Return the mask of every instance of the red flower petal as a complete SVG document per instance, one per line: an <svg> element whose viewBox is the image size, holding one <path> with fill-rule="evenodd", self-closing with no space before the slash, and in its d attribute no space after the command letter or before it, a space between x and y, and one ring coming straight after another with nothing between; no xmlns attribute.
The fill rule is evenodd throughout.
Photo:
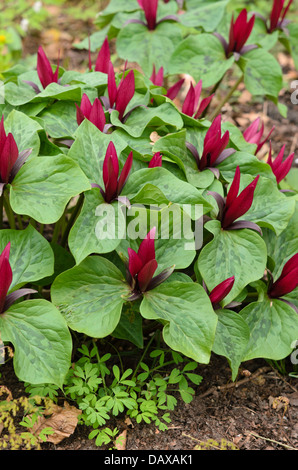
<svg viewBox="0 0 298 470"><path fill-rule="evenodd" d="M105 117L104 111L101 103L99 99L97 97L94 102L89 116L89 120L101 131L103 131L106 122Z"/></svg>
<svg viewBox="0 0 298 470"><path fill-rule="evenodd" d="M142 261L138 255L133 249L129 248L128 247L129 262L129 266L128 268L131 275L133 277L142 269L143 265Z"/></svg>
<svg viewBox="0 0 298 470"><path fill-rule="evenodd" d="M19 154L17 145L13 136L10 132L6 138L4 146L2 149L0 161L0 171L1 179L3 183L8 183L9 179L10 173L17 159Z"/></svg>
<svg viewBox="0 0 298 470"><path fill-rule="evenodd" d="M119 114L119 120L121 120L122 119L126 108L128 104L134 95L135 91L135 81L134 74L133 70L131 70L120 83L118 89L115 108L118 110Z"/></svg>
<svg viewBox="0 0 298 470"><path fill-rule="evenodd" d="M9 261L10 247L11 246L10 242L9 242L4 249L1 255L0 256L0 314L3 310L3 306L4 307L6 296L12 281L13 276L11 268Z"/></svg>
<svg viewBox="0 0 298 470"><path fill-rule="evenodd" d="M145 264L138 274L138 285L141 292L145 292L148 286L148 285L152 279L155 272L158 266L158 264L156 260L152 259Z"/></svg>
<svg viewBox="0 0 298 470"><path fill-rule="evenodd" d="M156 227L153 227L148 233L144 239L141 243L138 252L138 254L144 265L149 261L155 259L155 240Z"/></svg>
<svg viewBox="0 0 298 470"><path fill-rule="evenodd" d="M109 69L110 57L110 50L109 45L108 38L106 37L102 45L97 57L95 67L95 71L104 73L108 74Z"/></svg>
<svg viewBox="0 0 298 470"><path fill-rule="evenodd" d="M232 288L234 284L235 278L236 277L232 276L221 283L214 288L209 295L210 300L213 304L217 304L219 303L228 295Z"/></svg>

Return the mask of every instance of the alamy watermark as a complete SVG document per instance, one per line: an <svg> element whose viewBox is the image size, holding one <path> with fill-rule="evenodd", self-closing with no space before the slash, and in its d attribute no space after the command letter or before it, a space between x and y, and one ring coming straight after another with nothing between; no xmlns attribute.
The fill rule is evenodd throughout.
<svg viewBox="0 0 298 470"><path fill-rule="evenodd" d="M155 227L158 234L158 239L169 240L183 240L185 250L197 250L202 247L203 237L203 205L183 204L184 205L172 204L164 204L147 206L140 204L134 204L127 206L120 202L112 204L100 204L95 211L95 217L98 218L95 229L95 234L98 240L107 240L124 239L128 238L132 240L141 239L145 238L151 229Z"/></svg>

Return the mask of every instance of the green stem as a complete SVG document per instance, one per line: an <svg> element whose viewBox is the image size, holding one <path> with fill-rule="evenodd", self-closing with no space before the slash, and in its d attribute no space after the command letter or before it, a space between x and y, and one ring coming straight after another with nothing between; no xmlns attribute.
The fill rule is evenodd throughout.
<svg viewBox="0 0 298 470"><path fill-rule="evenodd" d="M73 225L82 206L84 198L84 193L80 194L80 195L76 205L73 210L67 224L62 236L61 245L62 246L64 247L66 244L68 237L70 231Z"/></svg>
<svg viewBox="0 0 298 470"><path fill-rule="evenodd" d="M155 338L156 336L156 331L152 336L147 345L141 357L133 374L131 378L131 380L134 380L137 374L140 367L141 362L143 362L144 358L146 355L149 349L151 344ZM129 394L131 388L131 386L128 391Z"/></svg>
<svg viewBox="0 0 298 470"><path fill-rule="evenodd" d="M96 343L97 342L93 339L92 338L92 343L96 351L96 355L98 363L101 376L102 380L102 382L105 392L106 395L108 395L108 390L106 385L105 378L100 365L100 358L98 350Z"/></svg>
<svg viewBox="0 0 298 470"><path fill-rule="evenodd" d="M17 218L18 224L19 229L22 230L23 228L23 222L20 214L17 214Z"/></svg>
<svg viewBox="0 0 298 470"><path fill-rule="evenodd" d="M213 87L209 95L215 94L215 93L222 82L224 77L224 75ZM212 102L210 102L203 112L201 116L201 118L205 118L206 115L210 107L211 103Z"/></svg>
<svg viewBox="0 0 298 470"><path fill-rule="evenodd" d="M4 196L3 201L6 214L6 215L8 219L9 225L11 229L16 229L16 225L13 211L12 211L9 200L9 197L4 192Z"/></svg>
<svg viewBox="0 0 298 470"><path fill-rule="evenodd" d="M211 115L209 120L212 121L213 121L220 112L225 103L228 102L231 97L237 89L241 82L243 81L244 75L242 74L224 98L223 98L214 111Z"/></svg>
<svg viewBox="0 0 298 470"><path fill-rule="evenodd" d="M61 225L63 221L64 216L64 212L62 216L55 224L55 226L54 228L51 242L52 244L56 244L58 240L61 229Z"/></svg>

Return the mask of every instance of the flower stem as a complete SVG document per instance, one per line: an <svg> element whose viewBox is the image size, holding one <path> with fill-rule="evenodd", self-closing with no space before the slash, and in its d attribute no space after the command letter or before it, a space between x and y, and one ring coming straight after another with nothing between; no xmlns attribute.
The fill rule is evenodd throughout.
<svg viewBox="0 0 298 470"><path fill-rule="evenodd" d="M211 115L209 119L211 121L213 121L215 118L220 112L225 103L228 102L231 97L237 89L241 82L243 81L244 75L242 74L224 98L223 98L214 111Z"/></svg>
<svg viewBox="0 0 298 470"><path fill-rule="evenodd" d="M74 223L81 208L83 203L84 197L83 193L80 195L76 205L74 208L68 221L65 229L63 233L61 242L61 246L65 247L68 237L69 233Z"/></svg>
<svg viewBox="0 0 298 470"><path fill-rule="evenodd" d="M11 229L16 229L16 225L13 211L12 210L10 205L9 198L7 195L7 193L4 193L3 202L7 218L8 218L9 225Z"/></svg>

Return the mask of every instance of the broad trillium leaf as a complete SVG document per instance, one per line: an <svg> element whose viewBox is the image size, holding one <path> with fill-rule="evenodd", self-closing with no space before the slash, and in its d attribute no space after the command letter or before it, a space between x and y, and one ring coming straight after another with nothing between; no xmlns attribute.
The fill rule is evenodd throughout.
<svg viewBox="0 0 298 470"><path fill-rule="evenodd" d="M10 201L13 211L22 215L27 215L39 222L48 224L54 223L61 217L66 206L70 199L85 191L91 189L90 183L77 164L70 158L64 155L48 157L37 157L31 160L20 169L10 186Z"/></svg>
<svg viewBox="0 0 298 470"><path fill-rule="evenodd" d="M15 373L19 379L33 384L48 383L55 384L62 387L71 362L72 342L71 335L64 319L52 303L42 299L34 299L13 304L4 314L0 314L0 328L2 341L12 342L14 349L14 356L13 360Z"/></svg>
<svg viewBox="0 0 298 470"><path fill-rule="evenodd" d="M61 274L57 277L52 285L51 292L52 303L59 309L71 329L85 334L94 338L103 338L109 335L114 331L120 320L123 305L125 302L125 298L129 293L129 287L125 282L124 277L115 265L106 259L97 255L85 258L80 264Z"/></svg>
<svg viewBox="0 0 298 470"><path fill-rule="evenodd" d="M145 292L140 308L140 312L143 317L150 320L160 320L164 324L163 333L163 337L168 346L177 351L201 363L209 363L211 351L214 339L217 321L217 316L213 310L212 305L206 292L200 285L195 283L175 281L171 282L169 277L169 281L162 284L151 291Z"/></svg>

